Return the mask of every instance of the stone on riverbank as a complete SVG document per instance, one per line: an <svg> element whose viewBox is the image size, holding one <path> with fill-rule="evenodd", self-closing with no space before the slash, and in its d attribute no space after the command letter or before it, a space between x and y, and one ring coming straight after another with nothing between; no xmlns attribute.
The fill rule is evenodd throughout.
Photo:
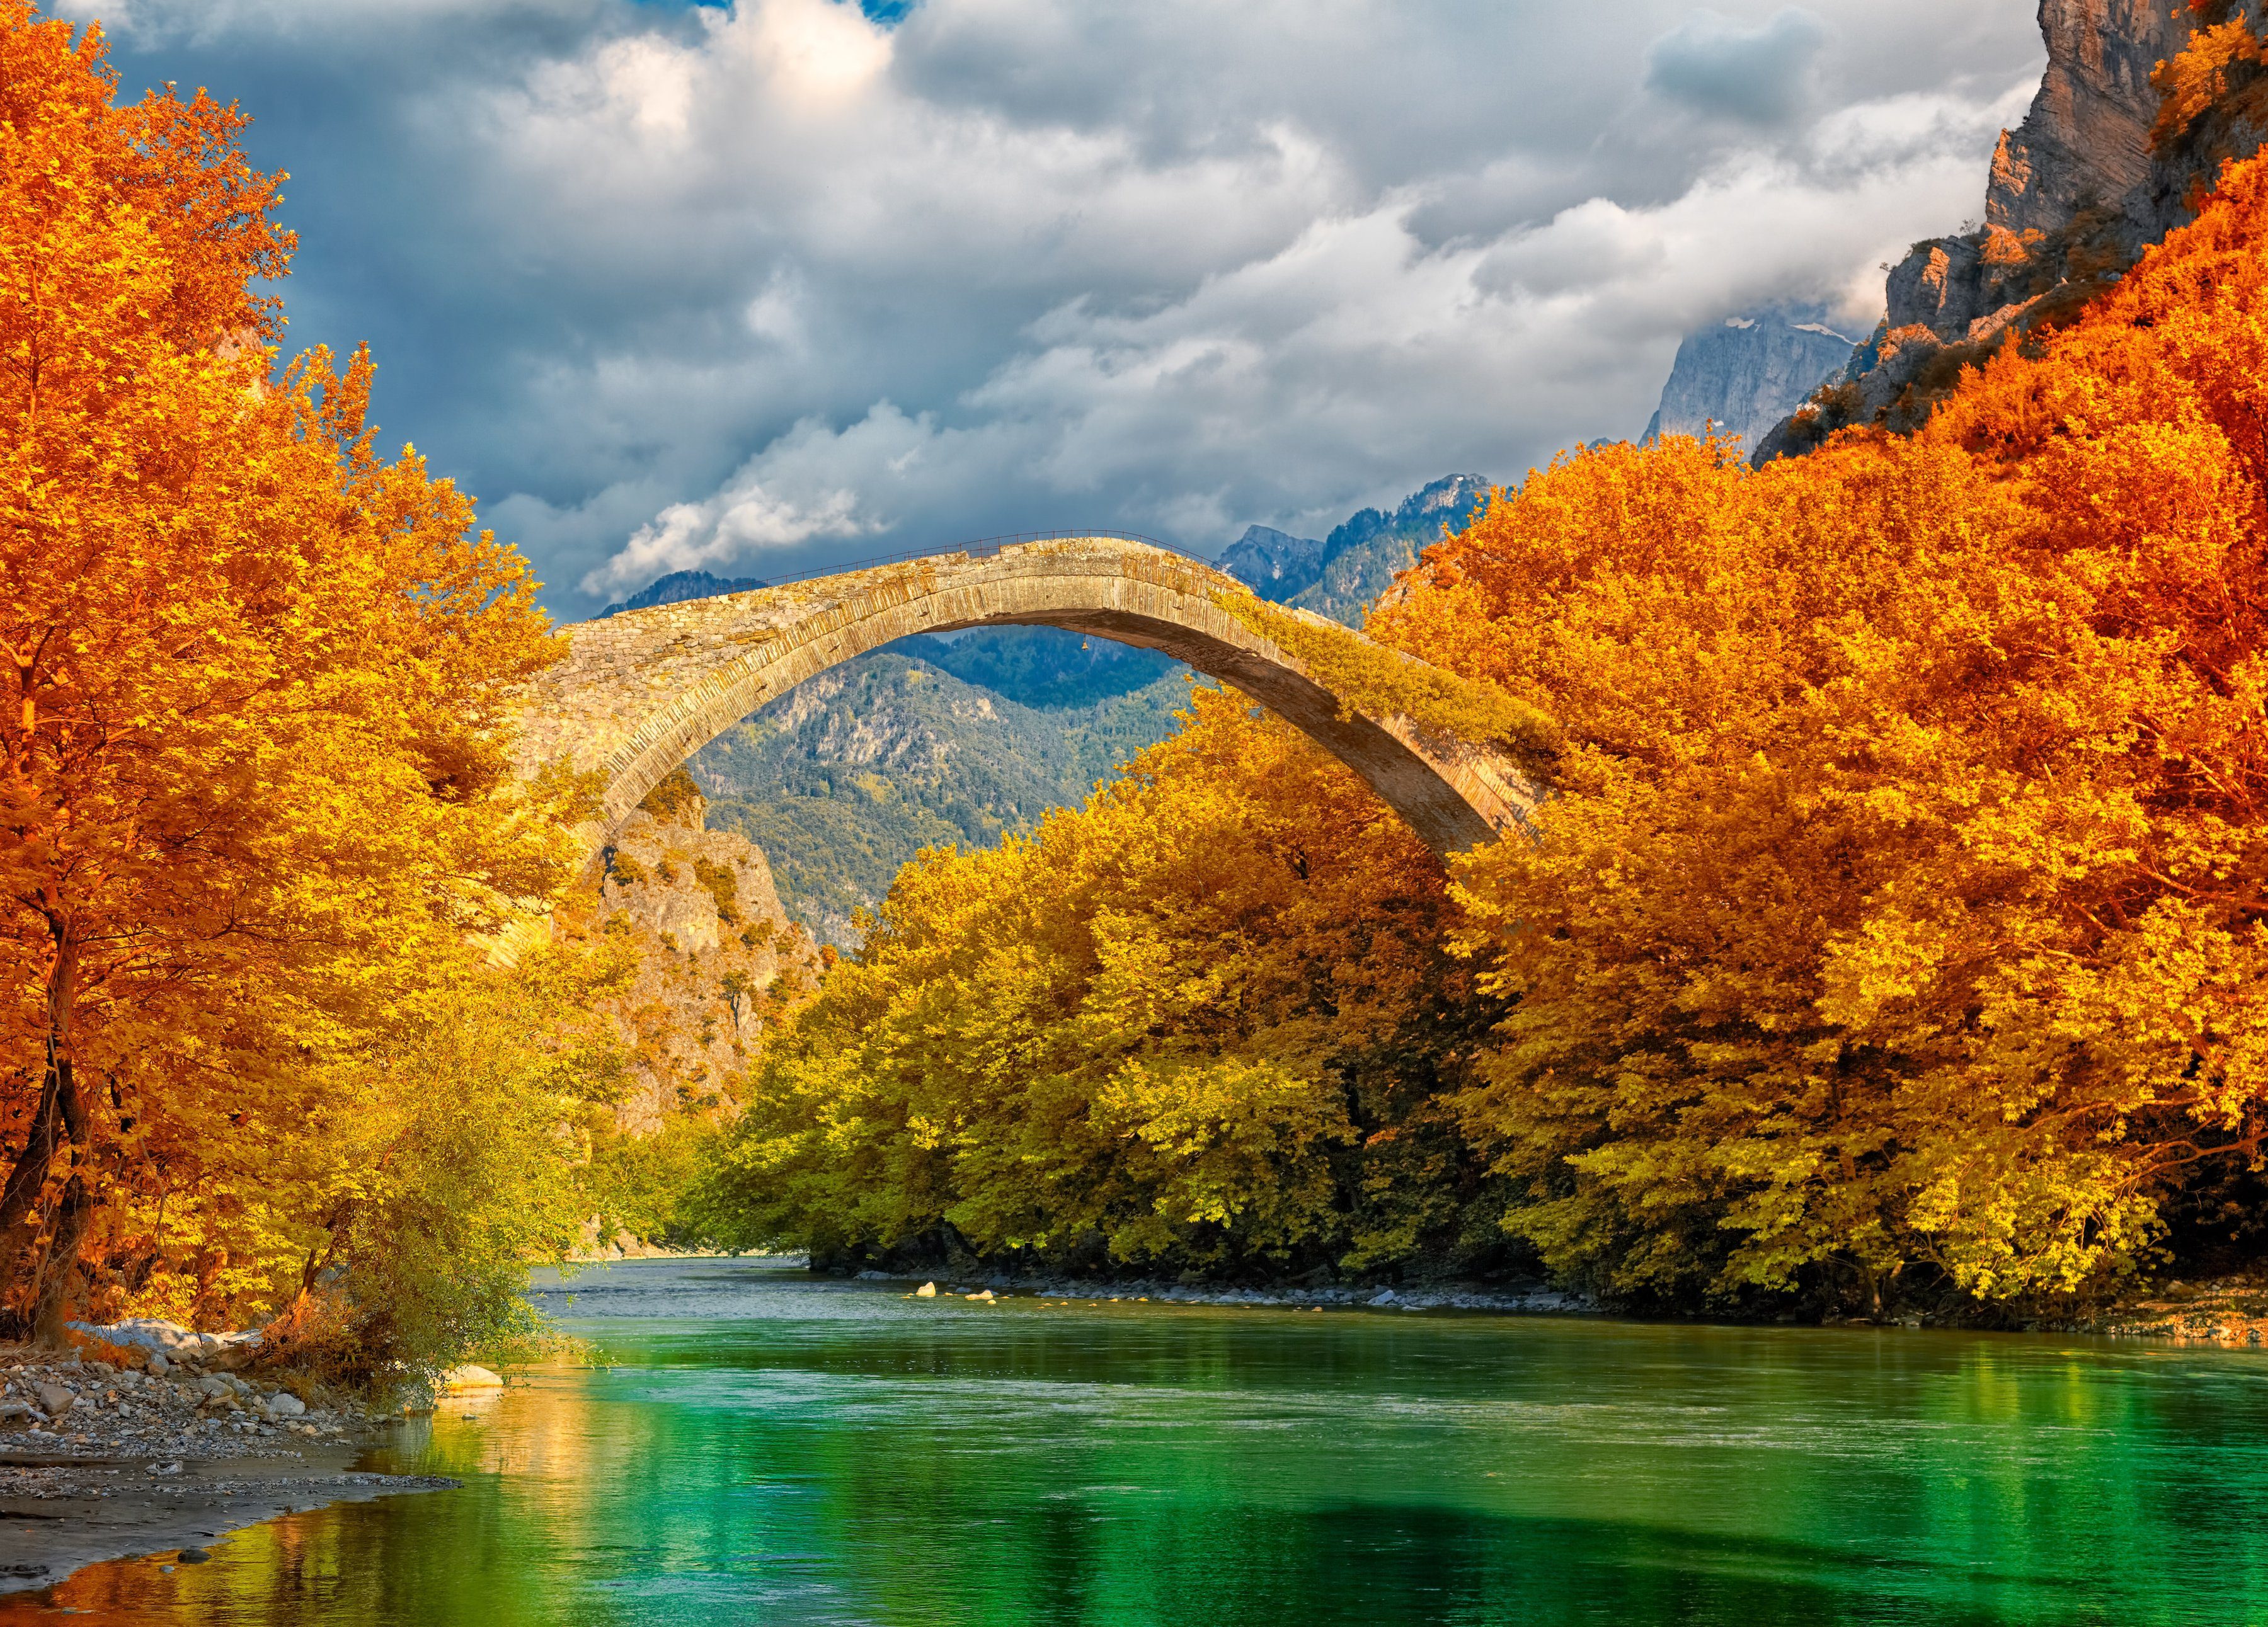
<svg viewBox="0 0 2268 1627"><path fill-rule="evenodd" d="M499 1389L504 1387L504 1380L493 1371L476 1365L467 1364L446 1370L441 1376L441 1391L446 1395L488 1389Z"/></svg>
<svg viewBox="0 0 2268 1627"><path fill-rule="evenodd" d="M261 1336L257 1330L216 1333L202 1333L157 1318L130 1318L114 1324L94 1324L75 1321L66 1324L70 1329L125 1349L139 1349L165 1355L172 1358L202 1359L239 1345L257 1346Z"/></svg>

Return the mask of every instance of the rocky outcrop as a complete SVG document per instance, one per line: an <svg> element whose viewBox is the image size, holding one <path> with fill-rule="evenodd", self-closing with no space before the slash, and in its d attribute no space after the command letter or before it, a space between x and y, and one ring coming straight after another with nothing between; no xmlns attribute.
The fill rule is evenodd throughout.
<svg viewBox="0 0 2268 1627"><path fill-rule="evenodd" d="M1740 313L1684 337L1656 409L1641 439L1650 443L1664 435L1700 436L1712 428L1720 435L1737 437L1749 451L1849 359L1853 341L1828 324L1825 310L1809 306L1772 306Z"/></svg>
<svg viewBox="0 0 2268 1627"><path fill-rule="evenodd" d="M682 772L666 781L628 821L608 854L597 905L597 931L626 940L635 955L631 975L600 1007L618 1022L630 1048L635 1086L616 1108L619 1128L634 1136L657 1131L673 1112L711 1111L730 1104L734 1083L747 1067L764 1016L809 989L820 959L808 934L784 917L764 854L739 834L704 829L705 803Z"/></svg>
<svg viewBox="0 0 2268 1627"><path fill-rule="evenodd" d="M2039 18L2049 56L2041 86L2022 123L2000 136L1990 169L1981 225L1916 244L1888 276L1885 319L1813 401L1765 436L1756 460L1808 450L1839 427L1869 422L1904 431L1918 425L1962 372L2026 328L2054 320L2113 283L2145 249L2186 218L2225 158L2257 151L2263 135L2257 121L2232 99L2243 87L2244 73L2209 75L2221 106L2170 125L2161 119L2166 80L2156 70L2191 44L2196 13L2162 0L2040 0ZM2261 0L2206 6L2207 21L2251 37Z"/></svg>
<svg viewBox="0 0 2268 1627"><path fill-rule="evenodd" d="M2039 19L2048 54L2043 83L2021 125L2001 136L1992 160L1982 236L2060 233L2089 211L2104 210L2132 256L2174 224L2155 187L2151 136L2161 98L2151 77L2156 67L2185 44L2192 18L2187 8L2160 0L2041 0Z"/></svg>
<svg viewBox="0 0 2268 1627"><path fill-rule="evenodd" d="M1272 602L1285 602L1319 580L1328 558L1327 544L1322 540L1298 537L1270 527L1253 525L1218 557L1219 568L1252 588L1261 597Z"/></svg>

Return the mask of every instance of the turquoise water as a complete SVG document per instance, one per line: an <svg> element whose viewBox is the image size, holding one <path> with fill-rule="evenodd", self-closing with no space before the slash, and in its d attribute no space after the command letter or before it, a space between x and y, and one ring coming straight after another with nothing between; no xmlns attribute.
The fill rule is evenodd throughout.
<svg viewBox="0 0 2268 1627"><path fill-rule="evenodd" d="M151 1560L92 1568L38 1602L0 1608L6 1624L70 1607L117 1623L505 1627L514 1623L2268 1623L2268 1356L2056 1338L1869 1329L1732 1329L1558 1320L908 1299L882 1285L827 1282L742 1262L651 1262L588 1272L550 1302L612 1365L529 1372L499 1397L448 1408L372 1466L463 1476L464 1490L313 1512L240 1534L207 1565L163 1574Z"/></svg>

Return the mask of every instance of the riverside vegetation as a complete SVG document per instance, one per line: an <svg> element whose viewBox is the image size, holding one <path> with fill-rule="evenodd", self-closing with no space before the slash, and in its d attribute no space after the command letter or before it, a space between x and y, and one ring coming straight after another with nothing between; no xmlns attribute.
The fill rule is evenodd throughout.
<svg viewBox="0 0 2268 1627"><path fill-rule="evenodd" d="M11 689L0 719L0 1328L58 1340L67 1320L142 1312L214 1328L269 1321L269 1355L367 1386L532 1330L521 1293L529 1260L561 1255L623 1169L589 1126L631 1078L624 1045L595 1006L628 973L599 933L497 970L476 945L521 900L556 896L569 872L578 785L517 783L507 771L506 691L553 653L524 561L475 526L471 502L409 452L385 460L364 418L371 359L279 358L280 305L254 289L284 273L293 242L272 220L280 179L247 167L236 108L164 90L122 106L98 31L40 18L26 0L0 0L0 642Z"/></svg>
<svg viewBox="0 0 2268 1627"><path fill-rule="evenodd" d="M849 957L758 931L749 871L667 833L674 789L594 900L570 889L583 784L508 773L510 692L554 653L526 566L413 452L381 458L365 417L370 358L280 357L278 180L247 166L236 109L165 92L121 107L99 37L0 0L1 648L15 683L1 718L0 1317L17 1334L142 1313L209 1327L267 1325L261 1359L378 1388L538 1332L522 1294L531 1263L564 1258L593 1218L687 1241L803 1246L850 1265L935 1261L1235 1281L1535 1273L1632 1304L1862 1313L2085 1306L2166 1264L2213 1270L2257 1254L2264 1134L2268 460L2258 383L2268 352L2268 172L2254 161L2124 278L1967 373L1914 434L1859 427L1760 470L1708 439L1587 449L1497 494L1387 592L1366 630L1457 677L1419 695L1390 661L1333 670L1344 689L1506 735L1550 788L1537 829L1440 865L1351 773L1233 697L1197 690L1182 728L1087 801L983 852L936 848L903 870ZM699 954L718 998L690 1044L639 1026ZM480 943L529 902L553 907L554 941L500 968ZM696 1115L639 1140L617 1109L682 1095ZM699 916L699 943L633 903L650 881Z"/></svg>
<svg viewBox="0 0 2268 1627"><path fill-rule="evenodd" d="M1208 1273L1493 1270L1526 1255L1564 1279L1633 1303L1834 1309L2074 1307L2174 1259L2201 1269L2257 1253L2268 1037L2268 458L2257 379L2268 346L2268 166L2236 164L2198 217L2076 316L1971 370L1917 434L1850 429L1809 456L1750 468L1730 445L1684 438L1566 456L1432 550L1370 616L1370 635L1495 688L1548 768L1540 840L1504 840L1439 870L1350 775L1274 721L1200 695L1187 728L1088 804L988 853L932 852L902 875L864 943L760 1062L709 1200L718 1229L742 1241L793 1237L851 1259L977 1257Z"/></svg>

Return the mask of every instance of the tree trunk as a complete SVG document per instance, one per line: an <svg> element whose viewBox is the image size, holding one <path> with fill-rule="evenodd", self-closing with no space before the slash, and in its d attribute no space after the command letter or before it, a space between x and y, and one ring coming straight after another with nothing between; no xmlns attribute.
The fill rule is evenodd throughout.
<svg viewBox="0 0 2268 1627"><path fill-rule="evenodd" d="M0 1313L25 1273L38 1230L35 1209L56 1153L66 1141L85 1152L89 1149L89 1127L78 1092L70 1049L70 1027L75 1006L78 948L75 934L61 922L54 922L55 956L47 983L47 1066L40 1100L29 1130L26 1145L0 1192ZM75 1263L78 1238L73 1237L65 1269ZM47 1257L52 1266L57 1251L52 1243ZM84 1184L75 1176L73 1183L85 1195Z"/></svg>
<svg viewBox="0 0 2268 1627"><path fill-rule="evenodd" d="M77 1255L92 1215L94 1202L84 1181L75 1172L67 1184L58 1211L52 1240L32 1315L32 1332L35 1343L59 1349L66 1344L64 1325L69 1315L73 1287L78 1277Z"/></svg>
<svg viewBox="0 0 2268 1627"><path fill-rule="evenodd" d="M0 1306L5 1305L37 1233L34 1209L50 1173L61 1127L60 1096L70 1086L70 1061L57 1056L51 1042L41 1094L27 1130L26 1145L19 1153L0 1193Z"/></svg>

